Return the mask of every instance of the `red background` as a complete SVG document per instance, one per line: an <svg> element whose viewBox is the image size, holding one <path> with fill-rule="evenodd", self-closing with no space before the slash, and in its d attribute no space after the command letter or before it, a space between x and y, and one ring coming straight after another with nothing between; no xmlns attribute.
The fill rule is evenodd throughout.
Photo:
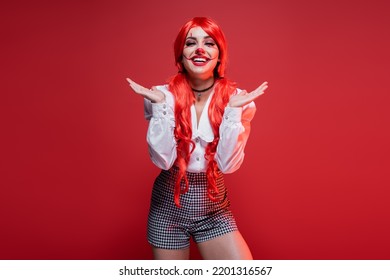
<svg viewBox="0 0 390 280"><path fill-rule="evenodd" d="M130 77L145 86L164 84L167 78L175 73L172 43L181 25L193 16L209 16L215 19L225 31L229 45L228 76L239 83L240 88L252 90L264 81L269 81L269 89L256 102L258 110L252 125L252 133L247 146L245 162L239 171L226 177L233 208L238 224L256 259L390 259L389 198L390 137L389 124L390 22L388 1L253 1L142 1L20 1L1 4L1 120L0 259L151 259L151 251L146 240L146 222L152 183L159 171L150 161L145 140L147 124L143 117L143 101L129 89L125 78ZM194 246L191 258L200 258Z"/></svg>

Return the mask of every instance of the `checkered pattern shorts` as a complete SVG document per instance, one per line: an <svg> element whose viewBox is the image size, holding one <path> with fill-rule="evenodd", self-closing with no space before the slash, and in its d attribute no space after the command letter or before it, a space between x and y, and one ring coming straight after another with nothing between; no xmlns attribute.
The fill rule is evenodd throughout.
<svg viewBox="0 0 390 280"><path fill-rule="evenodd" d="M207 182L206 173L193 173L187 172L187 176L189 183L189 189L187 193L180 195L180 209L174 204L174 193L175 179L177 174L178 168L175 166L167 171L164 169L156 179L153 188L148 223L147 237L150 244L158 248L167 249L183 249L189 247L191 235L196 243L203 242L227 233L237 230L236 222L229 208L230 204L227 195L227 191L225 187L222 172L216 182L219 192L217 201L213 202L207 195ZM184 182L182 182L182 188L184 188Z"/></svg>

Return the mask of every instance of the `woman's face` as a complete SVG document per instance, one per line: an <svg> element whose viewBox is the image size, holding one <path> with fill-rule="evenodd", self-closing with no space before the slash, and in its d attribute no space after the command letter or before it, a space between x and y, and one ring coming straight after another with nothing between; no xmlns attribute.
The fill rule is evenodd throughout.
<svg viewBox="0 0 390 280"><path fill-rule="evenodd" d="M213 71L217 64L218 63L219 51L218 47L215 41L200 27L195 27L190 29L187 35L183 51L183 64L188 73L190 77L197 78L206 79L213 76Z"/></svg>

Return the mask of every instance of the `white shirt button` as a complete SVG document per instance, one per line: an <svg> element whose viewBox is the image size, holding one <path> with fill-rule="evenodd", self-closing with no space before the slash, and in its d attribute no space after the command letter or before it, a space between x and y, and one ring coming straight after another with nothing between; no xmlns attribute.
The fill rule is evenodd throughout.
<svg viewBox="0 0 390 280"><path fill-rule="evenodd" d="M196 157L196 160L199 161L200 161L200 157Z"/></svg>
<svg viewBox="0 0 390 280"><path fill-rule="evenodd" d="M194 140L198 143L199 142L199 138L197 138Z"/></svg>
<svg viewBox="0 0 390 280"><path fill-rule="evenodd" d="M163 111L163 115L166 115L166 111Z"/></svg>

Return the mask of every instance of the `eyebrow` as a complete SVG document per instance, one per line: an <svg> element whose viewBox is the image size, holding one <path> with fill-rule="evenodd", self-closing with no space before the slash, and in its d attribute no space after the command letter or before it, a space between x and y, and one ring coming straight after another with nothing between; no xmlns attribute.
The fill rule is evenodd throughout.
<svg viewBox="0 0 390 280"><path fill-rule="evenodd" d="M191 37L187 37L186 40L189 39L197 40L197 37L195 37L189 36ZM212 39L211 36L205 36L200 38L206 39L210 39L208 38Z"/></svg>

